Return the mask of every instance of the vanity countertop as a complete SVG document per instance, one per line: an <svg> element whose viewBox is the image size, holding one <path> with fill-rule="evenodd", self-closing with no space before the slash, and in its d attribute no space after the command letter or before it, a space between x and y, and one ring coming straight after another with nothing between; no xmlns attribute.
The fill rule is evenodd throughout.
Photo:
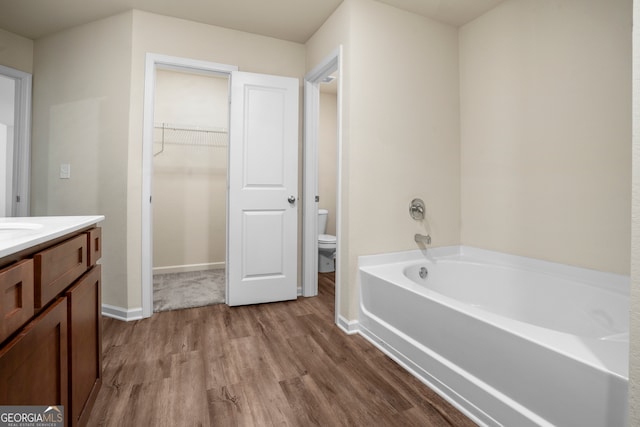
<svg viewBox="0 0 640 427"><path fill-rule="evenodd" d="M11 255L34 246L65 235L103 221L105 217L101 215L96 215L92 216L58 216L36 217L14 217L0 218L0 258Z"/></svg>

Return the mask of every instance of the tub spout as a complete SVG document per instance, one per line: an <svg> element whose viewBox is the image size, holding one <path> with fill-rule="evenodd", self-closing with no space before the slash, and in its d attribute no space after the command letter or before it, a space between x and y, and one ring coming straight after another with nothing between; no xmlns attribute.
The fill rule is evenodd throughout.
<svg viewBox="0 0 640 427"><path fill-rule="evenodd" d="M431 239L430 235L427 235L415 234L414 239L416 243L424 243L428 245L432 244L431 243Z"/></svg>

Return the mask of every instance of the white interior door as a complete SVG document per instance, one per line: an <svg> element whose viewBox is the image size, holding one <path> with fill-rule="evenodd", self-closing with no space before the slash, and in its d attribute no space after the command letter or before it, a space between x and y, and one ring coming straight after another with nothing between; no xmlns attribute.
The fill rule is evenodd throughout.
<svg viewBox="0 0 640 427"><path fill-rule="evenodd" d="M298 79L241 72L233 72L231 76L231 107L230 112L229 175L228 256L227 302L230 306L289 300L297 298L298 139Z"/></svg>

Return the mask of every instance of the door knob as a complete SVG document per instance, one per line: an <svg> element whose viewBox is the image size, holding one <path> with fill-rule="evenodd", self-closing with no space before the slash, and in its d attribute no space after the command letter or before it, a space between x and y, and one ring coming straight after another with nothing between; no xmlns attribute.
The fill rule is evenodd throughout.
<svg viewBox="0 0 640 427"><path fill-rule="evenodd" d="M294 204L296 200L296 197L292 195L290 197L289 195L288 201L290 204Z"/></svg>

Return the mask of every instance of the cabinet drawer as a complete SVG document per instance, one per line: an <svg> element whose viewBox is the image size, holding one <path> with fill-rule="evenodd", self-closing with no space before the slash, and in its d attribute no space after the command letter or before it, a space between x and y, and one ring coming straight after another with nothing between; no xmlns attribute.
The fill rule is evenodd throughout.
<svg viewBox="0 0 640 427"><path fill-rule="evenodd" d="M97 261L101 258L102 248L102 237L101 228L97 227L87 231L88 246L87 263L88 267L89 266L95 265Z"/></svg>
<svg viewBox="0 0 640 427"><path fill-rule="evenodd" d="M41 308L63 291L69 285L86 271L87 267L87 238L85 234L81 234L62 243L38 253L34 256L35 270L35 281L34 296L35 308Z"/></svg>
<svg viewBox="0 0 640 427"><path fill-rule="evenodd" d="M34 265L33 260L29 259L20 262L0 271L0 343L16 331L32 317L34 313Z"/></svg>

